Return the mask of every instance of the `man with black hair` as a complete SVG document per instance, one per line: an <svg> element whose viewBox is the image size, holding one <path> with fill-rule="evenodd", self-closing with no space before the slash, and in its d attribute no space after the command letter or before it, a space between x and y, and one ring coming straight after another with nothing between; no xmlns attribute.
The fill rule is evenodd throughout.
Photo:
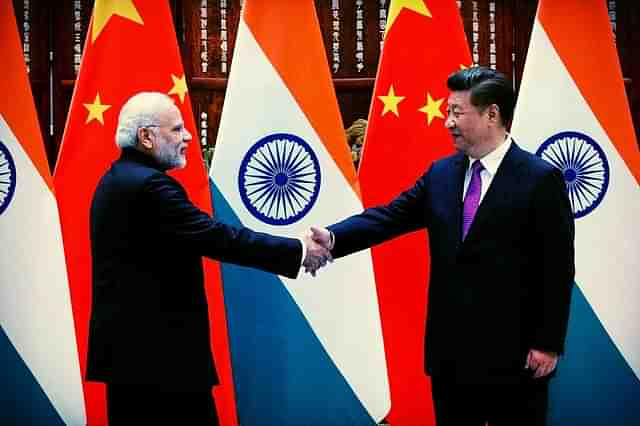
<svg viewBox="0 0 640 426"><path fill-rule="evenodd" d="M448 77L449 94L446 123L458 153L435 162L416 183L385 206L371 208L326 228L312 228L313 238L331 250L332 257L338 258L421 228L427 228L431 253L431 266L425 341L425 371L430 375L437 426L483 426L544 425L546 420L548 383L564 346L574 274L574 222L562 174L550 164L518 147L506 130L516 102L512 86L503 74L488 68L478 67L459 71Z"/></svg>

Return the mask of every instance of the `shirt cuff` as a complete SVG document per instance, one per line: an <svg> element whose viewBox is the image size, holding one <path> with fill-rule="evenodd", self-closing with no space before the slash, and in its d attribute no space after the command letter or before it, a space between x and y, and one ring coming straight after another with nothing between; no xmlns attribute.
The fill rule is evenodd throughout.
<svg viewBox="0 0 640 426"><path fill-rule="evenodd" d="M302 251L302 255L300 263L300 267L302 267L307 254L307 247L303 239L302 238L298 238L299 242L300 240Z"/></svg>

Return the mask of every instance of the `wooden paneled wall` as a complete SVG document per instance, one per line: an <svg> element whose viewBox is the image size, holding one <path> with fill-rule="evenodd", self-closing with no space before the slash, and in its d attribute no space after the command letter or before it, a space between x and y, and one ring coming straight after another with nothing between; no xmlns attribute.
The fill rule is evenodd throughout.
<svg viewBox="0 0 640 426"><path fill-rule="evenodd" d="M93 0L59 0L54 3L47 0L13 0L43 134L52 169L58 152L93 4ZM174 16L174 22L185 69L188 78L195 119L203 149L209 154L215 143L240 14L242 0L169 0ZM345 127L359 118L367 118L373 87L389 0L315 0L318 17ZM493 66L507 74L519 85L538 0L460 0L458 4L475 63ZM640 30L640 3L636 0L603 0L609 9L637 136L640 141ZM440 42L447 43L445 36Z"/></svg>

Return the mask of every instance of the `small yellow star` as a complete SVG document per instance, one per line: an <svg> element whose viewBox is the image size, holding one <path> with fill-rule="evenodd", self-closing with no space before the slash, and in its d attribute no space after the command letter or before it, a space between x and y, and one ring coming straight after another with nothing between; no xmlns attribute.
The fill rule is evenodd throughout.
<svg viewBox="0 0 640 426"><path fill-rule="evenodd" d="M377 96L383 103L384 107L383 111L381 115L385 115L389 111L393 112L397 116L399 116L398 108L398 104L403 100L404 100L405 96L396 96L394 90L393 85L391 85L388 94L385 96L381 95Z"/></svg>
<svg viewBox="0 0 640 426"><path fill-rule="evenodd" d="M143 21L132 0L96 0L95 2L93 18L93 25L91 39L93 44L114 14L121 17L126 18L139 24L144 25Z"/></svg>
<svg viewBox="0 0 640 426"><path fill-rule="evenodd" d="M460 70L464 70L469 68L473 66L473 64L472 64L468 66L464 65L465 64L460 64Z"/></svg>
<svg viewBox="0 0 640 426"><path fill-rule="evenodd" d="M180 99L181 103L184 103L184 99L188 90L186 82L186 78L184 74L179 78L172 74L171 77L173 81L173 86L168 93L170 95L177 94Z"/></svg>
<svg viewBox="0 0 640 426"><path fill-rule="evenodd" d="M444 118L444 114L441 112L440 107L444 100L444 98L434 100L428 92L427 95L427 103L423 107L418 110L426 114L427 114L427 121L429 126L435 117Z"/></svg>
<svg viewBox="0 0 640 426"><path fill-rule="evenodd" d="M400 13L404 8L411 10L417 13L428 17L432 17L432 16L424 1L425 0L391 0L391 5L390 3L387 23L385 31L385 37L393 25L396 19Z"/></svg>
<svg viewBox="0 0 640 426"><path fill-rule="evenodd" d="M95 99L92 104L85 103L83 104L89 112L88 116L86 120L85 124L87 124L94 119L99 121L104 126L104 120L103 113L111 107L111 105L102 104L99 93L97 93Z"/></svg>

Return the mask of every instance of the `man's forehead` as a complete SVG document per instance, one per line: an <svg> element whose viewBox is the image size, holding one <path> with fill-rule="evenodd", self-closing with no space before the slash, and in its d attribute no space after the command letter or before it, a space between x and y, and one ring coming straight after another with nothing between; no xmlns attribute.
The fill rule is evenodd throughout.
<svg viewBox="0 0 640 426"><path fill-rule="evenodd" d="M176 105L171 105L170 107L160 113L160 115L161 119L172 122L178 120L182 120L181 112L180 111Z"/></svg>
<svg viewBox="0 0 640 426"><path fill-rule="evenodd" d="M466 106L470 105L470 91L452 91L449 95L447 103L452 108Z"/></svg>

